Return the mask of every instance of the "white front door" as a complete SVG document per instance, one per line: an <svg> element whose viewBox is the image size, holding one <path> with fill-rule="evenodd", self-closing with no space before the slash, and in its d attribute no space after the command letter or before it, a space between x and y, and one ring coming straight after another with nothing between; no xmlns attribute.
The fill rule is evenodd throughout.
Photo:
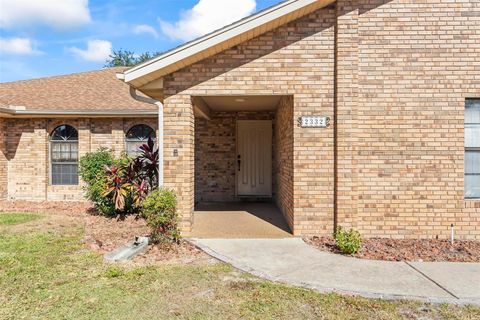
<svg viewBox="0 0 480 320"><path fill-rule="evenodd" d="M269 120L239 120L237 123L237 151L236 160L237 182L237 196L266 196L270 197L272 194L272 122Z"/></svg>

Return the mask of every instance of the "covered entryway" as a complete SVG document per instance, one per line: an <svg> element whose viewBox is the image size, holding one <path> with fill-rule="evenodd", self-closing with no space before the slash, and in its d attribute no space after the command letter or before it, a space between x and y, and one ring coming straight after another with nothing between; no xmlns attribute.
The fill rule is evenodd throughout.
<svg viewBox="0 0 480 320"><path fill-rule="evenodd" d="M192 236L197 237L265 238L291 236L293 198L293 98L288 96L199 96L191 98L195 113L195 207Z"/></svg>
<svg viewBox="0 0 480 320"><path fill-rule="evenodd" d="M194 225L191 237L196 238L283 238L292 236L290 229L277 206L272 202L203 202L196 205L194 216Z"/></svg>

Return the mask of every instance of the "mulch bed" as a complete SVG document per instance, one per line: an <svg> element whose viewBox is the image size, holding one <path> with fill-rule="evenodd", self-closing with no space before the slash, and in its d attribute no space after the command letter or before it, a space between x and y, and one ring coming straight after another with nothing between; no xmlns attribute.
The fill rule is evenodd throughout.
<svg viewBox="0 0 480 320"><path fill-rule="evenodd" d="M133 240L135 236L148 236L149 230L144 220L134 215L123 217L110 218L97 214L89 202L44 201L0 200L0 212L16 212L39 213L55 216L55 219L46 219L47 221L38 220L38 224L44 223L50 228L52 223L62 223L62 216L67 217L71 220L77 221L77 218L85 227L85 236L84 240L86 244L90 249L102 254L109 252ZM145 263L160 262L175 262L190 263L210 259L210 257L202 251L183 239L179 244L174 244L170 246L150 245L148 251L134 258L135 262Z"/></svg>
<svg viewBox="0 0 480 320"><path fill-rule="evenodd" d="M455 241L453 247L449 241L445 240L404 240L377 238L363 239L362 247L360 251L352 256L363 259L395 261L413 261L436 262L446 261L451 262L480 262L480 241ZM336 247L333 238L329 237L309 237L304 239L305 242L321 250L338 254L342 254Z"/></svg>
<svg viewBox="0 0 480 320"><path fill-rule="evenodd" d="M127 216L123 218L109 218L99 215L85 214L85 233L86 231L85 241L90 248L104 254L113 250L122 245L134 239L135 236L148 236L149 230L144 220L134 215ZM161 245L151 245L147 251L134 258L134 261L147 263L159 261L166 262L180 261L186 263L193 262L208 257L204 252L198 249L187 241L181 240L179 244L173 244L169 246Z"/></svg>
<svg viewBox="0 0 480 320"><path fill-rule="evenodd" d="M13 201L7 200L0 200L0 212L33 213L49 213L58 214L75 215L87 213L89 211L93 209L90 203L85 201L35 201L17 200Z"/></svg>

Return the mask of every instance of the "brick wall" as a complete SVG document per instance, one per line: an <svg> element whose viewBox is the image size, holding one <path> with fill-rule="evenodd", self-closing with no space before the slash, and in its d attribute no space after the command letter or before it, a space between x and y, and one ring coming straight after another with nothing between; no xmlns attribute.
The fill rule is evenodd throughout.
<svg viewBox="0 0 480 320"><path fill-rule="evenodd" d="M8 183L3 184L8 192L4 193L4 197L11 199L44 200L83 200L83 194L81 186L66 186L50 185L49 178L49 135L58 125L65 124L71 125L77 129L79 134L79 156L103 147L113 150L119 156L125 149L124 137L129 128L135 124L145 123L156 129L157 125L156 119L148 119L23 119L0 119L0 134L6 137L7 150L6 154L7 162L6 170L2 170L2 173L8 173ZM1 123L6 124L6 129L2 130ZM0 183L3 178L0 174Z"/></svg>
<svg viewBox="0 0 480 320"><path fill-rule="evenodd" d="M7 191L7 161L6 140L6 121L2 118L0 118L0 199L6 197Z"/></svg>
<svg viewBox="0 0 480 320"><path fill-rule="evenodd" d="M370 1L359 8L359 61L358 142L359 198L358 227L365 236L387 236L401 238L435 237L448 238L450 223L457 225L457 234L463 238L480 238L480 210L478 201L464 201L464 110L466 97L480 97L480 1L431 0L415 1Z"/></svg>
<svg viewBox="0 0 480 320"><path fill-rule="evenodd" d="M164 102L164 183L166 187L172 189L176 192L178 203L178 210L182 217L180 225L182 232L187 233L190 231L193 223L194 195L194 129L195 123L191 99L189 95L176 94L166 98Z"/></svg>
<svg viewBox="0 0 480 320"><path fill-rule="evenodd" d="M294 152L293 130L294 126L293 109L293 97L283 97L280 101L275 117L274 136L274 151L273 155L274 161L273 171L274 177L274 195L276 204L281 211L291 229L293 230L294 224L293 192L294 170L293 158Z"/></svg>
<svg viewBox="0 0 480 320"><path fill-rule="evenodd" d="M358 25L359 9L349 0L338 0L335 11L337 16L335 38L335 75L336 81L334 115L333 122L335 132L334 167L335 176L334 187L336 194L334 198L335 204L334 223L346 227L357 227L358 199L358 172L356 156L358 140L358 94L359 90L358 81L358 65L359 59L358 44L359 40L358 33Z"/></svg>
<svg viewBox="0 0 480 320"><path fill-rule="evenodd" d="M189 231L193 218L192 214L194 193L193 173L194 169L193 127L192 96L213 95L295 95L293 119L305 114L319 114L332 116L333 107L334 77L334 31L335 9L328 8L309 15L214 56L164 77L166 125L165 154L169 159L166 163L166 180L170 186L175 187L179 196L180 210L185 231ZM295 141L293 160L295 165L295 173L293 187L295 213L294 230L296 234L320 232L330 233L333 223L333 128L320 129L302 129L295 126L292 131ZM178 150L178 157L171 156L174 148Z"/></svg>
<svg viewBox="0 0 480 320"><path fill-rule="evenodd" d="M204 201L231 201L238 200L236 194L236 120L274 120L275 112L214 112L210 121L200 118L195 118L195 202Z"/></svg>
<svg viewBox="0 0 480 320"><path fill-rule="evenodd" d="M480 71L477 58L480 54L480 4L476 1L436 0L432 1L382 0L359 1L339 0L336 7L328 7L164 77L166 105L180 120L171 131L170 150L174 144L180 148L184 158L170 162L171 172L169 179L179 183L185 226L192 224L193 182L193 144L188 137L193 131L191 95L290 95L294 97L293 120L302 115L325 115L335 120L330 127L323 129L293 127L293 228L295 234L331 234L335 216L339 225L356 227L366 236L386 236L402 238L447 237L449 223L456 223L461 238L480 238L479 203L463 201L463 117L465 97L480 97ZM182 167L182 180L172 175Z"/></svg>

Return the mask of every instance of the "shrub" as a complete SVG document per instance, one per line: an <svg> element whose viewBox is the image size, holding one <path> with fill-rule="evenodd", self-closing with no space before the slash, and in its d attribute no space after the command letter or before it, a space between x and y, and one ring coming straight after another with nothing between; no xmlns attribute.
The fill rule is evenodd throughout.
<svg viewBox="0 0 480 320"><path fill-rule="evenodd" d="M80 158L79 165L79 175L85 183L84 189L86 198L93 202L96 209L101 213L105 215L114 215L116 210L115 209L114 203L110 197L104 197L103 193L107 182L104 167L113 165L116 162L112 152L104 147L98 150L99 151L88 153Z"/></svg>
<svg viewBox="0 0 480 320"><path fill-rule="evenodd" d="M111 197L106 197L103 195L106 184L106 178L103 172L98 175L98 179L91 184L89 184L85 187L87 200L88 199L93 202L94 205L98 212L106 216L114 216L116 213L115 205Z"/></svg>
<svg viewBox="0 0 480 320"><path fill-rule="evenodd" d="M135 212L140 208L143 201L150 191L158 188L158 149L155 150L153 140L149 138L148 142L139 147L141 151L140 155L133 159L124 156L110 166L105 166L105 171L107 179L103 195L104 197L108 196L112 198L116 210L126 213Z"/></svg>
<svg viewBox="0 0 480 320"><path fill-rule="evenodd" d="M144 200L142 204L141 214L146 220L147 224L151 230L151 240L154 242L158 242L169 241L178 242L179 238L178 223L178 217L176 209L177 205L177 201L176 196L172 190L164 189L158 189L149 193Z"/></svg>
<svg viewBox="0 0 480 320"><path fill-rule="evenodd" d="M117 215L123 215L133 213L138 213L143 201L150 192L158 187L158 149L155 151L153 139L149 139L147 143L143 144L140 148L141 154L133 159L124 154L116 159L109 149L101 149L96 152L89 153L80 159L80 167L79 171L80 175L85 182L86 197L93 202L97 210L101 213L108 216Z"/></svg>
<svg viewBox="0 0 480 320"><path fill-rule="evenodd" d="M360 233L358 231L351 229L348 231L344 230L342 227L338 227L334 235L335 243L337 247L342 253L347 254L352 254L357 253L361 246L362 241Z"/></svg>
<svg viewBox="0 0 480 320"><path fill-rule="evenodd" d="M79 162L79 174L83 181L84 181L88 184L92 184L97 178L98 174L103 172L104 165L111 166L114 162L114 158L113 153L109 150L105 148L101 148L97 151L88 153L86 155L82 156Z"/></svg>

